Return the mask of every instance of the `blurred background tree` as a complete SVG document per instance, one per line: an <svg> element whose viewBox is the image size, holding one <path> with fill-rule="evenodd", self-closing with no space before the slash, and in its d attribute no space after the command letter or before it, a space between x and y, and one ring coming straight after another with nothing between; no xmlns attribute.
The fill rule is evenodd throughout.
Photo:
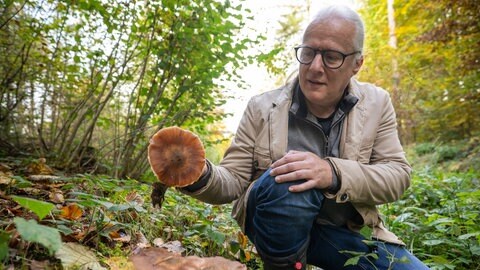
<svg viewBox="0 0 480 270"><path fill-rule="evenodd" d="M49 157L58 167L77 171L85 167L118 177L140 177L148 167L146 151L149 137L164 126L184 126L209 140L207 127L219 122L225 116L219 108L225 101L218 83L237 77L236 70L244 66L248 58L241 53L258 41L238 36L246 18L241 5L233 5L228 1L118 1L82 0L46 1L26 0L22 1L3 1L1 5L0 32L0 133L3 154L19 154L23 152L33 155ZM102 163L101 171L94 167Z"/></svg>
<svg viewBox="0 0 480 270"><path fill-rule="evenodd" d="M221 141L221 121L225 115L221 108L227 98L224 94L225 82L243 80L237 72L248 63L263 65L276 77L271 86L283 84L297 64L292 53L294 45L299 44L305 21L315 13L309 1L291 3L279 20L275 33L276 39L270 50L262 53L246 53L265 39L259 34L254 39L238 34L251 18L249 11L228 1L182 1L160 0L156 1L72 0L52 1L24 0L8 0L1 3L0 27L0 151L3 155L22 154L48 157L58 167L78 171L86 168L118 177L140 177L147 169L146 150L149 136L164 126L183 126L199 134L206 143ZM480 128L480 82L479 78L480 60L480 24L478 18L480 7L474 0L448 1L407 0L403 1L363 0L359 5L366 27L365 64L358 76L360 80L374 83L390 91L396 109L401 139L406 145L417 142L446 141L478 136Z"/></svg>
<svg viewBox="0 0 480 270"><path fill-rule="evenodd" d="M363 69L359 75L360 80L373 82L389 90L396 89L393 101L397 111L402 139L405 143L422 142L434 140L447 141L454 139L464 139L479 133L480 114L474 112L480 108L480 82L479 78L480 62L480 23L476 18L480 12L480 5L473 0L453 1L443 0L432 2L420 0L394 1L394 19L396 24L395 33L397 40L397 48L389 47L388 11L384 0L365 0L360 11L365 21L367 31L366 40L366 60ZM394 87L394 71L391 63L394 58L398 63L398 87Z"/></svg>

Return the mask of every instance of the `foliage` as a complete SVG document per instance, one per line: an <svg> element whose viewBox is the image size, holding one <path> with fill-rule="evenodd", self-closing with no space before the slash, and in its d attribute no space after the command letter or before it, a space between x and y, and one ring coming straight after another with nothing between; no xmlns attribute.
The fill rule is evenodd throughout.
<svg viewBox="0 0 480 270"><path fill-rule="evenodd" d="M436 146L434 143L430 143L430 142L428 143L421 143L415 146L414 148L416 155L421 156L432 153L435 151Z"/></svg>
<svg viewBox="0 0 480 270"><path fill-rule="evenodd" d="M392 93L403 141L408 143L438 140L443 143L453 139L467 138L479 133L479 114L475 113L480 103L479 61L474 60L479 58L477 47L480 39L480 25L475 17L480 11L480 6L473 0L453 1L443 0L434 2L421 0L396 1L394 6L396 27L395 32L398 42L396 49L388 45L389 35L387 19L387 6L385 1L375 0L366 0L361 11L366 25L365 64L359 75L361 80L373 82L389 90L393 89L394 78L392 63L397 62L400 75L398 92Z"/></svg>
<svg viewBox="0 0 480 270"><path fill-rule="evenodd" d="M480 176L479 171L475 170L458 171L459 166L447 166L446 163L458 162L465 158L456 154L454 160L443 158L433 159L435 163L431 164L432 158L420 159L413 157L416 170L413 177L412 185L404 195L402 199L394 203L383 206L382 210L389 228L403 239L414 254L429 265L433 269L478 269L480 265L480 226L478 222L480 211L480 190L478 189ZM456 149L455 154L464 142L446 145L439 149ZM476 158L472 163L478 163L480 159ZM458 168L454 171L447 168ZM431 153L431 157L439 153Z"/></svg>
<svg viewBox="0 0 480 270"><path fill-rule="evenodd" d="M109 0L53 1L2 1L0 21L0 125L0 133L3 155L18 154L25 151L38 156L51 157L59 167L74 171L108 173L115 176L138 178L148 167L146 152L149 137L164 126L183 126L207 138L207 126L214 124L223 118L223 112L217 108L225 102L221 90L221 80L234 80L237 75L236 71L248 61L242 52L257 41L237 36L246 19L241 5L233 5L228 1L175 1L163 0L142 2Z"/></svg>
<svg viewBox="0 0 480 270"><path fill-rule="evenodd" d="M52 254L58 250L61 246L61 239L59 231L57 229L42 225L38 224L35 220L24 220L26 219L16 217L14 220L17 230L23 240L34 243L38 243L44 246L49 250L50 254Z"/></svg>
<svg viewBox="0 0 480 270"><path fill-rule="evenodd" d="M12 182L6 188L2 183L2 188L6 193L0 193L1 215L7 217L0 222L0 247L5 247L0 254L0 269L11 264L20 269L30 266L36 262L45 261L52 267L58 267L59 259L65 264L81 254L70 254L72 250L81 250L81 246L96 249L96 255L104 267L108 265L110 257L128 257L133 250L139 247L140 239L144 239L141 245L154 245L155 241L168 242L178 240L186 250L186 255L194 255L202 257L213 256L221 256L234 260L238 260L250 265L250 269L255 269L259 264L259 259L255 254L251 245L230 216L231 206L216 206L204 204L173 189L167 191L162 209L152 208L150 200L151 186L132 179L121 180L99 175L78 175L56 179L50 183L29 182L28 178L15 173L15 177L24 181ZM9 159L1 162L10 164L15 172L21 171L21 167L14 164L23 164ZM39 210L43 204L56 205L54 209L49 208L48 215ZM98 265L93 254L82 258L92 264ZM62 194L63 201L56 201L54 194ZM25 208L18 208L20 202ZM67 243L73 246L66 248ZM39 221L39 216L45 216Z"/></svg>
<svg viewBox="0 0 480 270"><path fill-rule="evenodd" d="M27 198L16 196L12 196L12 199L20 205L32 211L37 215L40 220L50 213L51 210L55 207L53 204L29 198Z"/></svg>

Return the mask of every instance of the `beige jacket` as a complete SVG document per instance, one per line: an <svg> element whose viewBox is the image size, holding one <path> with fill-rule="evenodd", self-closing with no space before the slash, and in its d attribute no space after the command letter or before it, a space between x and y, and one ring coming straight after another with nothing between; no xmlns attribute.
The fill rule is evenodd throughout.
<svg viewBox="0 0 480 270"><path fill-rule="evenodd" d="M411 167L407 162L397 134L396 116L388 93L383 89L352 79L349 88L350 92L360 99L346 117L343 127L340 145L340 158L329 158L333 164L342 186L336 194L324 193L330 198L335 198L338 204L350 201L363 218L364 224L372 228L372 237L392 243L403 244L396 236L384 227L376 207L378 205L398 200L410 184ZM211 176L206 186L193 193L184 192L202 201L213 204L234 203L232 215L244 231L247 198L253 181L274 161L282 157L286 152L287 147L288 115L293 93L293 83L281 88L255 96L249 102L232 143L218 167L212 165Z"/></svg>

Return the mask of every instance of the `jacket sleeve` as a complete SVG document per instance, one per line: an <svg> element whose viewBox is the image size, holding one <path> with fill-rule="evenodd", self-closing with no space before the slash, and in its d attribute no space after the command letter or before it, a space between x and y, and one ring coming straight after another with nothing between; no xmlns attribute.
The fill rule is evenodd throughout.
<svg viewBox="0 0 480 270"><path fill-rule="evenodd" d="M262 120L258 119L254 120L254 116L259 114L254 111L258 108L253 98L249 102L241 120L235 136L226 152L224 157L219 165L215 166L210 163L211 172L208 181L205 186L194 192L190 192L184 189L180 189L183 193L187 194L204 202L212 204L222 204L229 203L239 198L246 190L251 182L253 167L253 151L257 128L253 125L261 124Z"/></svg>
<svg viewBox="0 0 480 270"><path fill-rule="evenodd" d="M377 92L374 102L369 104L365 109L361 118L365 121L360 134L354 134L351 136L361 136L360 142L354 149L354 153L348 159L340 158L329 158L339 179L341 186L339 190L336 194L326 196L335 198L340 203L349 201L353 203L372 205L377 205L395 201L399 199L410 184L411 168L406 159L405 154L398 138L396 118L393 106L389 96L385 91Z"/></svg>

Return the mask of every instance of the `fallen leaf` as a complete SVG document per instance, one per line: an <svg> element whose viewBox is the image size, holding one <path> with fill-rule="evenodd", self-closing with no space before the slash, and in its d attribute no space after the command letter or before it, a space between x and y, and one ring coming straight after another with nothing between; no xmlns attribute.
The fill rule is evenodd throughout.
<svg viewBox="0 0 480 270"><path fill-rule="evenodd" d="M251 260L251 253L247 250L244 251L245 259L247 262Z"/></svg>
<svg viewBox="0 0 480 270"><path fill-rule="evenodd" d="M127 202L134 202L141 206L144 204L144 200L142 196L137 193L136 191L131 191L126 197Z"/></svg>
<svg viewBox="0 0 480 270"><path fill-rule="evenodd" d="M48 191L41 189L29 187L24 187L26 188L21 188L19 189L25 193L25 194L32 195L37 197L44 196L48 195Z"/></svg>
<svg viewBox="0 0 480 270"><path fill-rule="evenodd" d="M248 241L248 239L246 235L244 235L240 230L237 235L237 238L241 248L244 249L246 248Z"/></svg>
<svg viewBox="0 0 480 270"><path fill-rule="evenodd" d="M59 231L53 228L39 224L34 220L26 220L22 218L16 217L13 219L17 229L23 240L31 242L38 243L46 247L52 254L56 251L61 247L61 237Z"/></svg>
<svg viewBox="0 0 480 270"><path fill-rule="evenodd" d="M30 175L26 178L29 180L37 182L52 182L59 179L61 178L59 176L49 175Z"/></svg>
<svg viewBox="0 0 480 270"><path fill-rule="evenodd" d="M181 242L177 240L174 241L170 241L159 246L162 248L163 248L167 249L170 252L181 254L187 249L183 248Z"/></svg>
<svg viewBox="0 0 480 270"><path fill-rule="evenodd" d="M48 260L42 261L32 260L29 267L30 270L41 270L48 269L49 263L49 261Z"/></svg>
<svg viewBox="0 0 480 270"><path fill-rule="evenodd" d="M82 216L83 212L81 208L76 204L70 204L70 205L62 207L60 216L66 219L72 220L76 220L80 218Z"/></svg>
<svg viewBox="0 0 480 270"><path fill-rule="evenodd" d="M135 233L136 243L137 241L136 246L140 248L146 248L150 246L150 244L149 242L142 232Z"/></svg>
<svg viewBox="0 0 480 270"><path fill-rule="evenodd" d="M109 234L109 235L112 239L113 240L117 242L128 243L131 241L131 236L128 234L123 230L120 230L116 231L111 231Z"/></svg>
<svg viewBox="0 0 480 270"><path fill-rule="evenodd" d="M50 201L51 201L58 204L63 204L65 201L65 199L62 192L60 191L54 191L49 194L49 197Z"/></svg>
<svg viewBox="0 0 480 270"><path fill-rule="evenodd" d="M157 238L153 240L153 243L155 247L159 247L165 243L163 239L161 238Z"/></svg>
<svg viewBox="0 0 480 270"><path fill-rule="evenodd" d="M13 174L9 172L6 172L0 171L0 184L7 185L9 185L15 183L15 179L11 178L12 175L13 177Z"/></svg>
<svg viewBox="0 0 480 270"><path fill-rule="evenodd" d="M11 173L12 168L8 165L4 163L0 163L0 172L4 172L5 173L9 172Z"/></svg>
<svg viewBox="0 0 480 270"><path fill-rule="evenodd" d="M51 175L55 172L46 164L46 159L44 158L40 158L36 161L34 161L29 164L26 169L27 174L34 175Z"/></svg>
<svg viewBox="0 0 480 270"><path fill-rule="evenodd" d="M64 243L59 250L55 253L55 257L61 260L63 268L68 269L73 268L83 270L106 270L106 268L102 267L98 261L94 253L86 247L82 245L75 243Z"/></svg>

